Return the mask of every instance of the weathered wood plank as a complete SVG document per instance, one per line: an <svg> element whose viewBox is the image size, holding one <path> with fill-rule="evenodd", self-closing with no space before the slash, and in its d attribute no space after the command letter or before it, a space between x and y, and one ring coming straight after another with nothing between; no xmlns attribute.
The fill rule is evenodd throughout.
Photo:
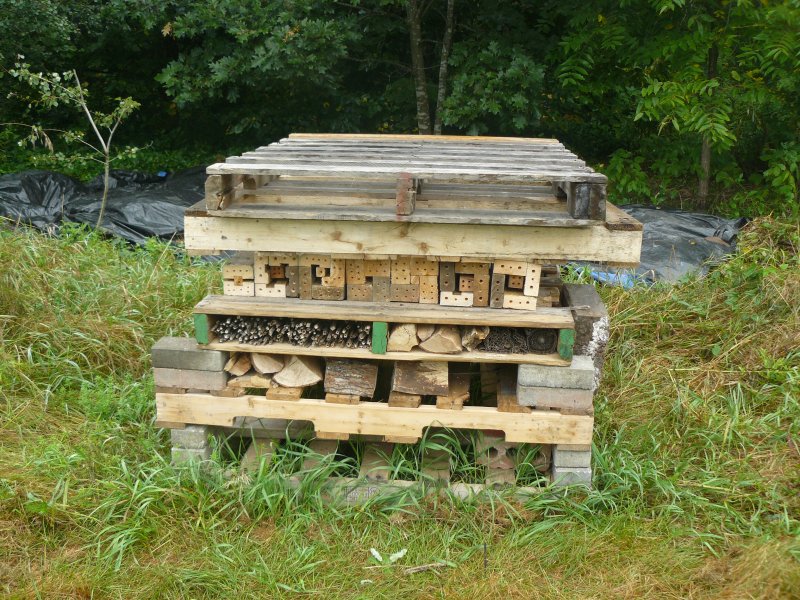
<svg viewBox="0 0 800 600"><path fill-rule="evenodd" d="M370 302L307 301L283 298L253 298L210 295L199 302L194 309L194 314L211 315L232 315L307 318L325 318L335 320L378 321L397 323L476 325L569 329L574 328L574 321L570 309L566 307L543 308L536 311L499 311L488 308L471 308L467 310L455 307L409 303L395 303L380 306Z"/></svg>
<svg viewBox="0 0 800 600"><path fill-rule="evenodd" d="M491 429L505 432L505 441L519 443L558 444L590 444L592 439L593 417L582 415L563 415L553 411L533 411L528 415L500 412L490 407L466 407L461 410L446 410L424 405L414 409L390 407L386 403L362 402L357 405L332 404L319 399L302 399L294 401L268 400L261 396L246 395L222 400L209 394L156 394L157 420L196 424L231 426L236 417L275 418L312 421L316 430L345 434L413 436L421 437L425 429L432 426L462 429Z"/></svg>
<svg viewBox="0 0 800 600"><path fill-rule="evenodd" d="M642 231L612 230L603 225L577 228L566 228L510 225L490 226L475 224L342 221L190 216L185 215L185 243L187 248L223 250L297 252L304 250L330 254L364 254L483 257L496 256L527 262L538 262L576 260L628 265L638 265L642 238Z"/></svg>

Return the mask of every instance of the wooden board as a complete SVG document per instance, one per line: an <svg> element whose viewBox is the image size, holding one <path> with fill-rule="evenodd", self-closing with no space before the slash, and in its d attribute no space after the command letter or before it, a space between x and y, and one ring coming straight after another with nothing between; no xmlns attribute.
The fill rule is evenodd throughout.
<svg viewBox="0 0 800 600"><path fill-rule="evenodd" d="M460 429L490 429L503 431L507 442L549 444L591 444L594 417L581 415L563 415L553 411L533 411L529 414L503 413L489 407L466 407L461 410L447 410L425 405L412 409L389 406L385 403L362 402L357 405L327 403L321 399L303 399L292 401L268 400L261 396L246 395L234 398L221 398L207 394L156 394L157 419L161 421L224 426L231 427L236 417L275 418L311 421L317 431L345 434L421 437L425 429L432 426Z"/></svg>
<svg viewBox="0 0 800 600"><path fill-rule="evenodd" d="M395 323L412 323L497 326L569 329L575 328L570 308L544 308L534 311L502 311L489 308L464 308L412 303L393 303L389 305L382 305L369 302L307 301L285 298L228 297L211 295L203 299L194 309L194 314L257 316L303 318L324 318L336 320L379 321Z"/></svg>
<svg viewBox="0 0 800 600"><path fill-rule="evenodd" d="M190 210L185 213L185 245L188 250L307 252L359 256L365 254L424 256L460 256L476 259L491 257L530 262L565 261L569 260L600 262L623 266L638 266L642 237L642 230L614 230L603 224L587 227L551 227L516 225L487 225L480 222L463 224L399 222L394 217L389 221L351 221L287 218L240 218L228 215L212 217L205 211Z"/></svg>

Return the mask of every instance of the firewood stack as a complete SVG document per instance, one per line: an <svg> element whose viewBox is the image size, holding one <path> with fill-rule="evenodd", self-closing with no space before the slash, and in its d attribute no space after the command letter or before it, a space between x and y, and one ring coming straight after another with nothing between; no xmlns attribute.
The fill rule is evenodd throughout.
<svg viewBox="0 0 800 600"><path fill-rule="evenodd" d="M402 486L386 463L393 444L423 443L422 483L443 480L462 492L466 484L449 480L453 472L447 456L427 448L423 439L439 428L454 430L454 440L474 439L472 451L484 485L521 485L520 472L541 473L535 483L591 485L592 398L598 383L608 334L608 316L593 287L562 283L558 266L568 261L592 261L624 266L638 263L642 226L605 200L606 179L554 140L482 137L294 134L287 139L208 167L205 200L186 210L185 243L190 254L229 254L221 269L222 295L209 295L195 307L195 339L163 338L153 349L158 421L173 432L173 460L208 459L213 435L235 435L252 438L241 468L269 458L285 437L304 438L318 452L335 452L338 444L357 439L368 442L360 473L373 491L344 494L351 501L376 492L374 484Z"/></svg>

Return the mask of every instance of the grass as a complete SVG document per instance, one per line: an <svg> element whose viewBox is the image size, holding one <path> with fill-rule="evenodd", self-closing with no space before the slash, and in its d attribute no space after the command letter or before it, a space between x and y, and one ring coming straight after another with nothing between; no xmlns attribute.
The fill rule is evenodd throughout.
<svg viewBox="0 0 800 600"><path fill-rule="evenodd" d="M301 457L296 448L247 477L224 478L219 470L173 469L168 463L168 435L155 427L148 348L159 336L189 332L191 306L218 284L215 266L195 261L158 242L136 249L72 228L59 238L0 227L0 596L12 598L214 598L224 596L355 598L797 598L800 590L800 226L761 219L744 231L738 256L702 279L633 290L600 289L612 315L612 334L603 381L597 399L594 492L541 494L519 503L499 494L483 504L397 495L346 508L327 505L320 499L318 476L296 491L288 488L282 473ZM371 547L386 556L407 547L407 554L392 566L379 565L371 556ZM403 568L443 560L442 569L408 575Z"/></svg>

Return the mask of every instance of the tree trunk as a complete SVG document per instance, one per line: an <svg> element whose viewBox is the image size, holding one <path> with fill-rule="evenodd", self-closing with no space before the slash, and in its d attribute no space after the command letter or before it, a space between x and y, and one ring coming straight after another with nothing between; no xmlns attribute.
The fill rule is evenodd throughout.
<svg viewBox="0 0 800 600"><path fill-rule="evenodd" d="M707 207L711 169L711 145L709 136L704 136L702 141L700 161L701 172L698 189L698 208L703 209ZM708 49L706 74L708 79L716 78L718 57L718 48L715 43Z"/></svg>
<svg viewBox="0 0 800 600"><path fill-rule="evenodd" d="M109 185L110 155L108 151L106 151L104 157L104 176L103 181L104 185L102 199L96 227L98 229L102 226L106 205L108 195Z"/></svg>
<svg viewBox="0 0 800 600"><path fill-rule="evenodd" d="M418 130L420 134L431 134L431 127L430 110L427 90L421 32L421 9L418 0L409 0L407 11L407 17L409 32L413 75L416 93Z"/></svg>
<svg viewBox="0 0 800 600"><path fill-rule="evenodd" d="M444 34L440 62L436 108L434 127L434 135L441 135L443 106L446 95L446 87L449 57L452 43L454 24L454 0L447 0L447 9Z"/></svg>

